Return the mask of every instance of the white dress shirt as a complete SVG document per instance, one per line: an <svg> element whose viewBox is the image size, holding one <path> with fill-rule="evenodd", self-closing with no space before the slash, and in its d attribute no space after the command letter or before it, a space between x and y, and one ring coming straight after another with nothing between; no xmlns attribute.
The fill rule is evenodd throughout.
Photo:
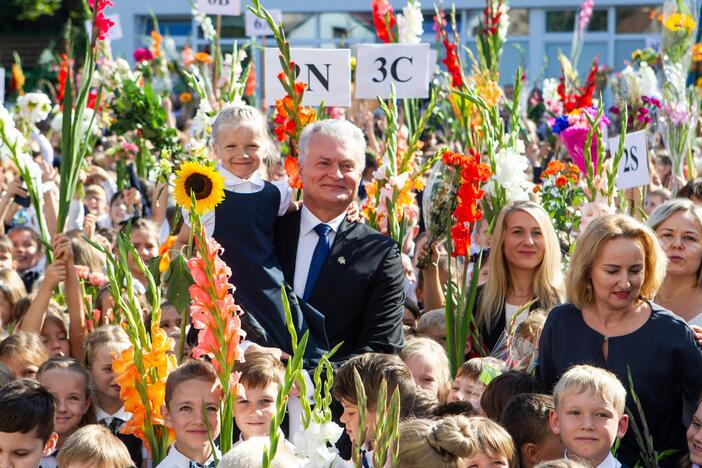
<svg viewBox="0 0 702 468"><path fill-rule="evenodd" d="M95 405L96 419L97 421L106 425L109 426L114 418L118 418L124 422L129 421L132 417L132 413L128 412L122 407L116 412L114 414L110 414L105 411L99 407Z"/></svg>
<svg viewBox="0 0 702 468"><path fill-rule="evenodd" d="M325 223L321 221L303 204L301 211L300 229L297 248L294 278L294 291L298 297L303 297L310 266L313 254L318 242L319 236L313 229L320 223L326 224L332 229L328 235L330 244L333 245L336 234L342 222L346 216L346 211L335 218Z"/></svg>
<svg viewBox="0 0 702 468"><path fill-rule="evenodd" d="M243 179L231 173L219 163L215 168L224 179L224 189L231 192L244 194L261 192L266 184L259 171L255 171L248 179ZM287 178L281 180L270 182L280 191L281 197L278 212L278 216L284 215L287 211L290 205L292 190L289 185ZM203 214L201 217L202 224L205 228L208 238L213 235L215 228L215 211L213 210ZM188 211L183 210L183 219L186 225L190 226L190 220Z"/></svg>
<svg viewBox="0 0 702 468"><path fill-rule="evenodd" d="M157 466L156 468L189 468L191 459L190 459L178 451L176 447L177 441L170 447L167 457L162 460ZM212 462L214 458L212 454L205 464Z"/></svg>
<svg viewBox="0 0 702 468"><path fill-rule="evenodd" d="M594 468L619 468L623 465L612 455L611 451L606 458L596 467ZM565 458L569 458L568 454L566 449Z"/></svg>

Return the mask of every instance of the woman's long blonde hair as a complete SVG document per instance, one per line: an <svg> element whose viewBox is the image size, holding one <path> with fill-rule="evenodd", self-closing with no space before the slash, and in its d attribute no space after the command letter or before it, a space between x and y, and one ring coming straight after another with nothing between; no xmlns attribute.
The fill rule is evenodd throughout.
<svg viewBox="0 0 702 468"><path fill-rule="evenodd" d="M517 211L522 211L532 216L540 227L544 240L544 256L533 277L532 285L535 296L539 302L539 307L548 310L563 302L564 281L561 269L561 252L557 236L549 217L542 207L532 201L517 201L503 208L496 220L491 251L488 262L488 278L483 288L478 307L478 323L482 328L490 329L498 319L499 315L503 308L507 293L512 287L507 261L503 251L506 232L506 222L509 215Z"/></svg>

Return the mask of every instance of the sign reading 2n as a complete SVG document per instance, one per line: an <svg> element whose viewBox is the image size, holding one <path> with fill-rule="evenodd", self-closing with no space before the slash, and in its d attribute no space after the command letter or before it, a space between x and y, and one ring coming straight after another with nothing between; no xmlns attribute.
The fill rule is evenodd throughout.
<svg viewBox="0 0 702 468"><path fill-rule="evenodd" d="M290 48L291 58L295 65L297 80L308 84L303 96L303 105L310 106L317 106L323 103L328 106L351 107L351 76L350 49L324 49ZM264 92L267 105L273 106L275 101L284 97L285 92L277 76L282 70L279 58L279 52L277 48L266 48L264 58L265 69L264 84Z"/></svg>

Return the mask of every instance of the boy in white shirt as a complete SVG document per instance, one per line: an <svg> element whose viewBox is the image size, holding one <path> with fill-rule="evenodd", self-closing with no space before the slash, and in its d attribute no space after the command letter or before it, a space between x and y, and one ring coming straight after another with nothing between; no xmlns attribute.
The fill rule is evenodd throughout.
<svg viewBox="0 0 702 468"><path fill-rule="evenodd" d="M561 378L554 389L555 410L551 410L550 421L554 433L559 434L566 449L566 457L584 460L591 466L597 468L618 468L623 465L611 454L611 449L617 439L621 439L625 434L628 427L628 417L625 413L626 390L616 376L607 370L587 365L577 365L568 370Z"/></svg>

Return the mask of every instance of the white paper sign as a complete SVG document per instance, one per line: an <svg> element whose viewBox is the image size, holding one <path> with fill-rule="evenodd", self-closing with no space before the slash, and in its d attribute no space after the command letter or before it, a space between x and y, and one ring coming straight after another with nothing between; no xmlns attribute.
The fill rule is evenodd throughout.
<svg viewBox="0 0 702 468"><path fill-rule="evenodd" d="M430 48L429 44L360 44L357 50L356 81L356 98L363 99L390 98L391 84L394 84L397 98L428 98Z"/></svg>
<svg viewBox="0 0 702 468"><path fill-rule="evenodd" d="M1 67L0 68L0 104L4 104L5 92L5 69Z"/></svg>
<svg viewBox="0 0 702 468"><path fill-rule="evenodd" d="M250 11L246 9L245 14L245 33L247 37L268 36L274 35L267 21L258 17ZM270 15L278 24L282 23L282 10L269 10Z"/></svg>
<svg viewBox="0 0 702 468"><path fill-rule="evenodd" d="M310 106L316 106L324 102L325 106L351 107L351 76L350 49L328 49L290 48L291 58L296 65L297 73L297 81L306 83L308 86L303 95L303 105ZM282 70L277 48L266 48L264 56L265 71L264 84L265 99L268 105L273 106L276 100L281 99L286 94L277 76Z"/></svg>
<svg viewBox="0 0 702 468"><path fill-rule="evenodd" d="M110 41L114 41L123 38L123 33L119 14L108 14L104 16L109 20L113 20L114 24L110 29L107 36ZM88 36L91 36L92 30L92 22L88 20L89 21L85 21L85 26Z"/></svg>
<svg viewBox="0 0 702 468"><path fill-rule="evenodd" d="M649 184L650 178L648 167L646 140L646 135L645 131L639 131L625 135L624 152L619 164L616 185L619 190L622 190ZM610 151L613 157L619 149L619 137L609 138L609 145Z"/></svg>
<svg viewBox="0 0 702 468"><path fill-rule="evenodd" d="M241 0L197 0L197 7L199 11L206 14L226 16L241 16Z"/></svg>

